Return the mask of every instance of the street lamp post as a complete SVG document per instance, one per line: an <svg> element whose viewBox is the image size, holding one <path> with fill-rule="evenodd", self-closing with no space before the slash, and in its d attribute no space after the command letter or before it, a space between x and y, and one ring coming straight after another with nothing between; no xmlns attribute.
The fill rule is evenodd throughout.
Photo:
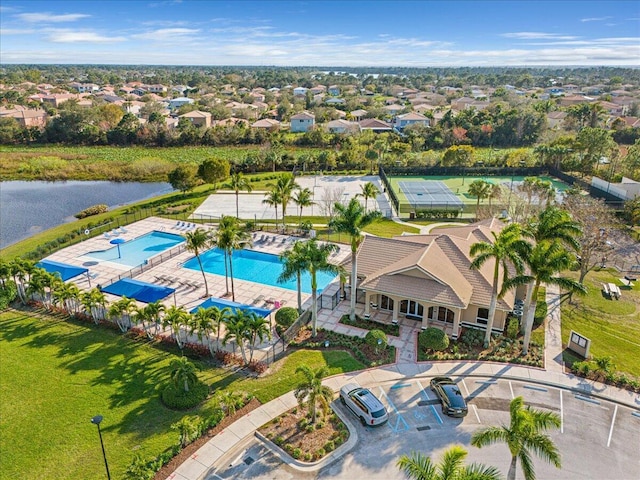
<svg viewBox="0 0 640 480"><path fill-rule="evenodd" d="M111 480L109 469L107 461L106 454L102 437L101 433L100 424L103 420L103 416L97 415L91 418L91 423L95 424L97 427L99 435L102 451L104 461L108 480Z"/></svg>

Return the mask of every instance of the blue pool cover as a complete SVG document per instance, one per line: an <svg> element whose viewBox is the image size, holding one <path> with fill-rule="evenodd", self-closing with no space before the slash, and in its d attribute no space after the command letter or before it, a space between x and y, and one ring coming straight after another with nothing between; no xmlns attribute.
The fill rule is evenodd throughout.
<svg viewBox="0 0 640 480"><path fill-rule="evenodd" d="M216 307L220 309L228 307L234 312L238 309L252 312L257 314L262 317L265 317L271 313L271 310L267 309L260 308L249 305L239 303L218 298L209 298L204 302L197 307L190 311L194 313L200 308Z"/></svg>
<svg viewBox="0 0 640 480"><path fill-rule="evenodd" d="M73 265L67 264L45 259L35 264L35 266L43 269L50 273L56 273L60 276L63 281L67 280L82 274L88 272L87 268L78 267Z"/></svg>
<svg viewBox="0 0 640 480"><path fill-rule="evenodd" d="M151 303L155 301L160 300L175 292L175 289L169 287L161 286L128 278L125 278L103 288L102 291L110 294L132 298L147 303Z"/></svg>

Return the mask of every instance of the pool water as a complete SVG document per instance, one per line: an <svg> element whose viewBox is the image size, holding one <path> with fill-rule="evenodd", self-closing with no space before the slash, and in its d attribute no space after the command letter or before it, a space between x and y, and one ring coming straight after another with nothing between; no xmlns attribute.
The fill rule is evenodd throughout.
<svg viewBox="0 0 640 480"><path fill-rule="evenodd" d="M278 256L252 250L235 250L233 254L233 269L234 279L239 279L276 287L297 291L297 281L295 277L286 283L279 283L277 279L282 272L282 264ZM225 276L224 252L216 248L199 255L205 272ZM322 292L325 287L335 279L335 275L319 272L316 275L318 293ZM303 293L311 293L311 275L305 271L302 275L301 288ZM194 257L183 265L187 269L200 270L198 259Z"/></svg>
<svg viewBox="0 0 640 480"><path fill-rule="evenodd" d="M152 231L152 232L120 244L118 249L118 245L114 245L110 248L105 250L88 252L86 256L96 260L105 261L109 261L131 267L135 267L144 264L148 259L169 249L185 241L184 237L174 234L158 231Z"/></svg>

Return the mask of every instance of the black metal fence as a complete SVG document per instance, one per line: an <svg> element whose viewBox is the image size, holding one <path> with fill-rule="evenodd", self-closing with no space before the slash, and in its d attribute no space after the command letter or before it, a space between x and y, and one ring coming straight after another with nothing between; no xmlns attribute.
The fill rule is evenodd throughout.
<svg viewBox="0 0 640 480"><path fill-rule="evenodd" d="M340 302L341 298L341 292L342 291L338 290L331 294L322 294L318 299L318 309L327 309L334 310Z"/></svg>

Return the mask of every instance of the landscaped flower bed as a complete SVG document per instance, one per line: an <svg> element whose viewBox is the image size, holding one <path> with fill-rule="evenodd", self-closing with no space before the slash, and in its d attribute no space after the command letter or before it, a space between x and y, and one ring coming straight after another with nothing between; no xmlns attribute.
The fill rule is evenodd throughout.
<svg viewBox="0 0 640 480"><path fill-rule="evenodd" d="M296 338L289 345L293 347L301 347L315 349L342 349L349 350L355 358L369 367L387 364L394 363L396 358L396 348L390 345L385 348L377 348L367 343L364 338L346 335L328 330L318 328L316 337L312 337L310 328L306 327L301 329Z"/></svg>
<svg viewBox="0 0 640 480"><path fill-rule="evenodd" d="M464 329L458 341L450 341L448 347L440 351L425 350L418 348L418 361L447 360L481 360L528 365L542 368L544 364L544 348L532 342L527 355L522 357L522 342L521 338L513 339L502 336L492 338L491 344L485 349L483 345L484 332L471 329Z"/></svg>
<svg viewBox="0 0 640 480"><path fill-rule="evenodd" d="M346 426L333 411L326 416L319 417L315 424L310 423L306 410L296 407L271 421L260 428L259 432L281 448L294 458L302 461L311 462L318 461L341 445L348 439L349 433Z"/></svg>
<svg viewBox="0 0 640 480"><path fill-rule="evenodd" d="M349 315L343 315L341 319L340 318L340 323L347 325L369 330L377 329L382 331L386 334L398 337L399 335L399 325L395 324L386 324L378 322L371 320L367 320L360 317L356 315L355 320L351 322Z"/></svg>

